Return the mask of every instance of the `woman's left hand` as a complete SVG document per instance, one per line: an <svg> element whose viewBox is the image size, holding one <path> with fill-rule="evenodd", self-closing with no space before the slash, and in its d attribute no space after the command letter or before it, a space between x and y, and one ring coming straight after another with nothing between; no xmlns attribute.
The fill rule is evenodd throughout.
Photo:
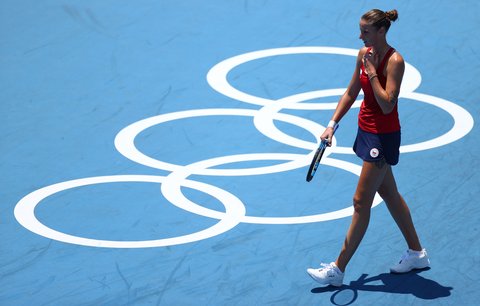
<svg viewBox="0 0 480 306"><path fill-rule="evenodd" d="M369 76L374 75L376 74L376 70L378 66L379 62L379 57L377 53L373 53L372 51L368 51L363 57L363 62L365 69L366 72Z"/></svg>

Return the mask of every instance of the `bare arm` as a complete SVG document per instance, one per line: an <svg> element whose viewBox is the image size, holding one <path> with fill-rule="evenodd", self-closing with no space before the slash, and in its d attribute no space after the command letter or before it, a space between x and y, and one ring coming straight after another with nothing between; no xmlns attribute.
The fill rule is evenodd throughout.
<svg viewBox="0 0 480 306"><path fill-rule="evenodd" d="M385 90L381 85L377 76L376 78L377 73L384 73L379 71L375 71L375 67L372 63L370 57L367 56L365 59L367 70L376 100L381 109L384 114L390 114L398 101L398 98L405 68L405 64L401 55L396 52L389 58L386 70L386 81L387 79Z"/></svg>
<svg viewBox="0 0 480 306"><path fill-rule="evenodd" d="M366 48L364 48L359 51L359 53L357 57L355 69L346 92L342 96L339 101L336 108L331 120L338 123L348 111L357 98L360 91L361 87L359 76L359 72L361 67L363 56L366 52ZM322 140L327 139L331 141L333 134L333 127L327 127L327 128L321 137Z"/></svg>

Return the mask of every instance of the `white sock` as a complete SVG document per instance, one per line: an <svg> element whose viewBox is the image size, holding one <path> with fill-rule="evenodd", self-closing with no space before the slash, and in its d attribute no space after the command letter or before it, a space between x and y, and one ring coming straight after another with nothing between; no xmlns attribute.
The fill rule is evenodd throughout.
<svg viewBox="0 0 480 306"><path fill-rule="evenodd" d="M417 251L410 249L409 248L409 252L415 255L419 255L423 254L424 250L423 248L421 251Z"/></svg>

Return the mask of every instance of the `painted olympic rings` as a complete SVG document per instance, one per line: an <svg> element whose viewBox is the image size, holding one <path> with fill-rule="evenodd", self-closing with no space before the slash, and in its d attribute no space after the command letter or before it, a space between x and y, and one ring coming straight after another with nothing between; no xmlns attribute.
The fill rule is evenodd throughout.
<svg viewBox="0 0 480 306"><path fill-rule="evenodd" d="M238 198L224 190L204 183L186 180L182 180L182 186L202 191L211 195L216 198L225 206L226 214L218 223L207 229L195 233L177 237L154 240L138 241L121 241L99 240L75 236L60 232L43 225L36 217L34 213L36 206L44 199L56 193L74 188L90 185L121 182L137 182L160 183L165 182L165 177L160 176L138 175L120 175L114 176L92 177L62 182L39 189L29 194L19 201L15 208L14 212L15 216L19 223L31 231L39 235L55 240L73 244L96 247L117 248L135 248L158 247L182 244L201 240L212 237L227 231L236 226L241 218L245 213L245 206Z"/></svg>
<svg viewBox="0 0 480 306"><path fill-rule="evenodd" d="M169 171L167 176L137 175L125 175L92 177L62 182L41 188L28 194L17 203L14 212L16 218L21 225L39 235L62 242L94 247L127 248L160 247L194 242L219 235L233 228L240 223L271 224L295 224L326 221L350 216L353 211L352 207L326 213L306 216L274 217L263 217L247 216L245 204L236 196L218 187L189 179L191 175L234 176L263 175L294 170L308 165L324 127L308 119L280 112L285 109L294 110L330 110L335 109L337 102L319 103L303 103L313 99L327 97L338 97L344 93L344 88L320 90L300 93L274 100L256 96L238 90L229 83L227 77L232 70L245 63L270 57L297 54L333 54L347 56L357 56L358 50L343 48L320 47L293 47L261 50L243 54L224 60L211 68L207 74L207 81L212 88L224 96L246 103L260 106L258 110L235 108L197 109L163 114L138 121L122 129L115 138L115 146L120 153L130 160L148 167ZM170 203L191 213L219 220L216 224L208 228L191 234L163 239L139 241L120 241L100 240L70 235L50 228L41 223L35 216L35 208L42 200L56 193L84 186L117 182L143 182L159 184L161 192ZM212 116L235 116L252 117L254 127L264 135L280 143L297 148L306 150L305 154L265 153L238 154L197 161L187 165L179 165L152 158L141 152L135 145L135 138L146 129L165 123L181 119ZM473 127L474 123L473 117L463 108L452 102L436 97L415 92L421 82L421 73L407 62L400 98L411 99L438 107L452 116L454 123L452 128L444 134L424 142L402 146L400 151L406 153L430 149L449 144L467 135ZM329 154L353 154L351 148L339 147L335 138L331 149L322 160L323 164L345 170L358 176L361 169L359 165L333 158ZM220 201L225 207L225 212L213 210L191 201L182 192L182 187L191 188L210 195ZM280 121L297 126L313 135L315 142L306 141L286 134L275 126L274 121ZM218 168L217 166L233 163L260 160L283 161L274 165L251 168ZM380 204L382 200L377 193L372 206ZM361 101L357 101L352 107L358 107Z"/></svg>

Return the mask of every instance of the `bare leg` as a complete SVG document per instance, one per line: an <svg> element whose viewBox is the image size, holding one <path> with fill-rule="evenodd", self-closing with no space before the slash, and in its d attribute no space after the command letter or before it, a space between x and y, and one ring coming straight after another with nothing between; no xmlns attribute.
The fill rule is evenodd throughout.
<svg viewBox="0 0 480 306"><path fill-rule="evenodd" d="M370 212L374 197L376 192L384 180L385 175L391 166L386 163L382 160L374 163L370 162L363 162L363 166L353 200L354 210L350 227L349 228L341 251L335 263L340 270L344 272L348 263L355 252L364 236L368 226L370 218Z"/></svg>
<svg viewBox="0 0 480 306"><path fill-rule="evenodd" d="M394 219L402 233L410 249L418 251L422 250L422 248L413 223L409 208L403 198L398 191L391 167L390 167L385 175L384 179L378 191L380 195L384 200L390 213Z"/></svg>

